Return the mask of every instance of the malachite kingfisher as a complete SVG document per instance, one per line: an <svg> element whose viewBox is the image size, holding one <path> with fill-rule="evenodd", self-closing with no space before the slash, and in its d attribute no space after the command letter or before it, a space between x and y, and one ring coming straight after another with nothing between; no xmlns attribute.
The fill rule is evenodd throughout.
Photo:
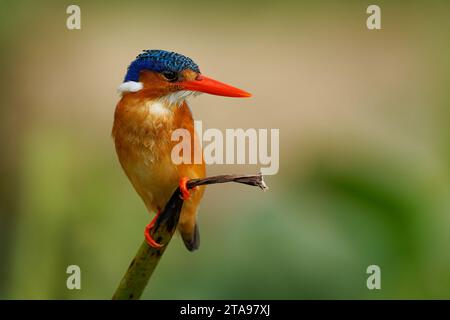
<svg viewBox="0 0 450 320"><path fill-rule="evenodd" d="M120 164L148 210L157 213L144 232L145 238L150 246L157 248L162 246L151 237L151 230L158 215L165 206L175 189L179 186L184 200L178 227L185 245L190 252L198 248L200 243L199 231L197 223L197 211L204 192L204 186L190 191L186 188L186 183L189 179L205 177L205 162L174 164L171 158L171 152L176 142L171 139L173 130L181 128L189 131L191 139L191 160L198 151L194 148L201 148L194 126L193 116L185 99L200 93L231 97L251 97L250 93L204 76L195 62L191 59L178 53L161 50L144 50L129 66L123 82L119 87L121 98L116 107L112 134Z"/></svg>

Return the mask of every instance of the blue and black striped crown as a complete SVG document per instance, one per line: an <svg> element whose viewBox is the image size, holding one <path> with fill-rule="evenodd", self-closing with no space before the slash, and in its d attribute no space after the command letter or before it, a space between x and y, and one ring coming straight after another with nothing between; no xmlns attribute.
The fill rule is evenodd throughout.
<svg viewBox="0 0 450 320"><path fill-rule="evenodd" d="M140 54L139 54L133 62L129 66L125 77L124 82L131 81L139 81L139 75L141 70L149 70L157 72L168 71L179 72L186 69L190 69L196 72L200 73L198 65L191 59L183 55L173 52L161 50L145 50Z"/></svg>

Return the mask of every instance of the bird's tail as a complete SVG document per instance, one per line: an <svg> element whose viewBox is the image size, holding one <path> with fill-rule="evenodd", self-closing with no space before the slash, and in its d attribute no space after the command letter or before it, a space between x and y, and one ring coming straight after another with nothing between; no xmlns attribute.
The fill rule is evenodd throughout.
<svg viewBox="0 0 450 320"><path fill-rule="evenodd" d="M183 241L187 249L192 252L198 249L200 245L200 235L197 221L194 227L192 230L188 231L184 229L180 231Z"/></svg>

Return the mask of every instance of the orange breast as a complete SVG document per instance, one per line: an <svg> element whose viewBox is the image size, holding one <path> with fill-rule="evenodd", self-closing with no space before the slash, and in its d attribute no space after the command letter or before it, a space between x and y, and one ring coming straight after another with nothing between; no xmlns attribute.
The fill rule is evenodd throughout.
<svg viewBox="0 0 450 320"><path fill-rule="evenodd" d="M156 211L163 208L177 186L180 178L186 176L193 178L205 177L205 164L185 164L177 165L172 162L171 155L172 149L177 142L171 140L172 132L178 128L187 129L191 135L191 146L199 146L199 143L194 143L194 139L198 139L195 133L192 115L186 103L179 106L166 106L157 101L135 95L123 95L116 108L113 131L113 135L119 160L127 176L149 210ZM183 208L181 220L186 220L190 215L194 214L203 193L202 187ZM196 151L193 147L191 151L193 156Z"/></svg>

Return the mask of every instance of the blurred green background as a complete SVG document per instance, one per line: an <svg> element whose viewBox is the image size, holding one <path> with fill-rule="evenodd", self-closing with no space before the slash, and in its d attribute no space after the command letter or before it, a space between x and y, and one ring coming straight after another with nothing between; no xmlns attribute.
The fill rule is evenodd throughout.
<svg viewBox="0 0 450 320"><path fill-rule="evenodd" d="M143 298L204 299L407 298L450 298L450 111L450 36L449 3L445 1L376 1L382 11L382 31L369 31L366 27L368 1L287 1L191 1L187 2L165 1L0 1L0 143L0 299L109 299L143 239L143 229L151 218L119 166L110 135L115 105L119 98L116 92L130 61L143 49L163 49L176 51L193 58L204 73L252 92L254 98L242 100L203 95L190 101L194 116L208 128L280 128L280 172L266 179L271 188L266 194L247 186L232 185L210 186L200 209L201 248L193 254L186 251L179 236L175 237L151 280ZM82 290L66 290L66 268L73 263L82 267ZM366 268L373 263L381 267L382 290L369 291L366 286ZM66 29L66 7L72 3L81 6L81 30ZM208 174L256 172L257 166L214 166L208 167Z"/></svg>

